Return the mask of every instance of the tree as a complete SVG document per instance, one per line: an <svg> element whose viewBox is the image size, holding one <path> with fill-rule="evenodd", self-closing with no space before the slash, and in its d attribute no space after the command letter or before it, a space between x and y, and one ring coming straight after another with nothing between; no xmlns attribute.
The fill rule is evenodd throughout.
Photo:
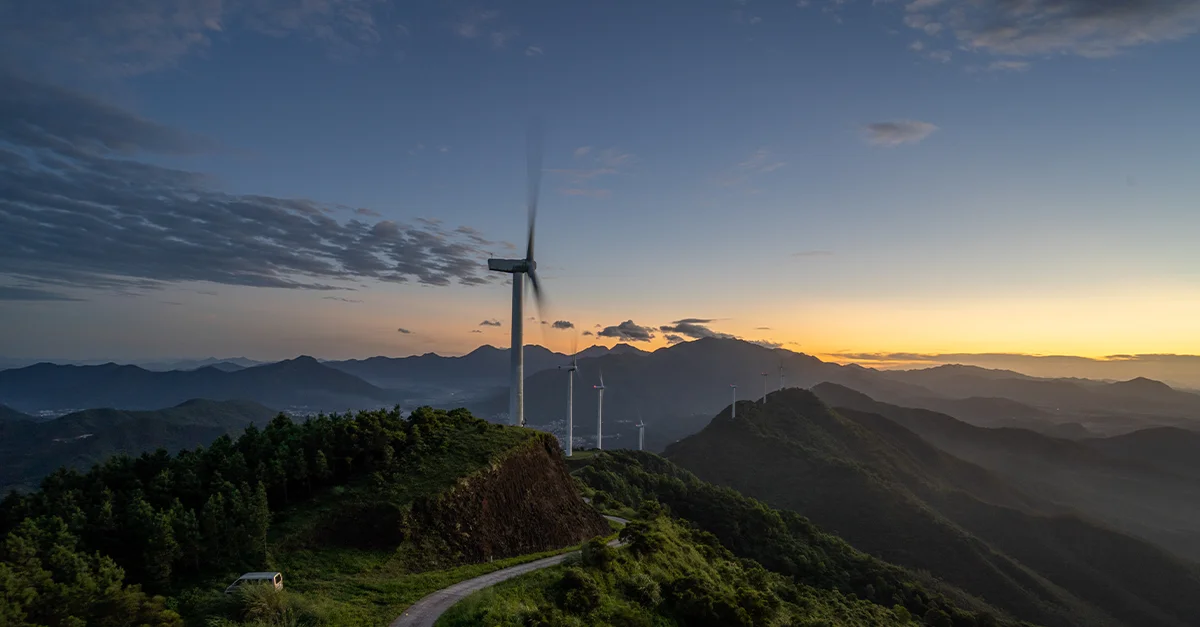
<svg viewBox="0 0 1200 627"><path fill-rule="evenodd" d="M251 546L256 553L260 553L262 558L265 558L267 551L267 537L271 516L266 489L263 483L259 482L252 494L246 492L250 501L247 508L248 519L246 527L248 536L251 542Z"/></svg>
<svg viewBox="0 0 1200 627"><path fill-rule="evenodd" d="M325 483L331 476L331 470L328 464L327 458L322 450L317 450L314 461L314 474L319 483Z"/></svg>
<svg viewBox="0 0 1200 627"><path fill-rule="evenodd" d="M172 508L171 514L174 536L179 546L179 553L181 561L190 565L193 571L200 571L200 559L203 548L199 521L194 510L184 508L178 498Z"/></svg>
<svg viewBox="0 0 1200 627"><path fill-rule="evenodd" d="M942 610L937 608L930 608L923 617L923 621L927 627L953 627L953 622L949 614Z"/></svg>

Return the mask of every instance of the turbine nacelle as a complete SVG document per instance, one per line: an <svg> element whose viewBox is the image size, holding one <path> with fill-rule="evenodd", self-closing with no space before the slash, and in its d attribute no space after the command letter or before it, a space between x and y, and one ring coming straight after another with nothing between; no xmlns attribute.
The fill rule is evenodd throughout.
<svg viewBox="0 0 1200 627"><path fill-rule="evenodd" d="M506 259L492 258L488 260L488 267L490 271L510 273L528 273L536 271L536 261L525 259Z"/></svg>

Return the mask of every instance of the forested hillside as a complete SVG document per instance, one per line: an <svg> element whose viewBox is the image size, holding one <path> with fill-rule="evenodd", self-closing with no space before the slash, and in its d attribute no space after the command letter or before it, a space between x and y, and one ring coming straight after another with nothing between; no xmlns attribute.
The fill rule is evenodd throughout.
<svg viewBox="0 0 1200 627"><path fill-rule="evenodd" d="M736 489L776 507L795 511L859 548L893 563L929 572L1020 618L1048 625L1108 625L1189 627L1200 612L1200 579L1195 565L1176 559L1156 547L1076 518L1055 513L1053 506L1020 492L985 470L941 452L901 426L878 415L848 411L839 416L808 391L792 389L771 396L769 403L739 403L736 420L724 411L705 430L668 448L664 456L706 480Z"/></svg>
<svg viewBox="0 0 1200 627"><path fill-rule="evenodd" d="M43 422L24 421L7 424L0 422L0 491L6 492L10 489L32 490L48 474L63 466L83 471L115 454L138 455L161 448L173 453L188 448L205 445L224 434L239 434L247 425L265 426L278 412L251 401L212 401L195 399L171 408L151 411L127 411L111 409L94 409L76 412Z"/></svg>
<svg viewBox="0 0 1200 627"><path fill-rule="evenodd" d="M223 435L209 445L171 455L162 450L135 458L118 454L85 473L70 469L55 470L31 495L10 494L0 505L0 526L10 556L35 551L25 546L36 542L48 562L49 577L34 571L0 580L10 615L40 624L66 624L53 616L65 611L90 625L116 619L114 606L101 602L63 609L56 599L78 579L86 563L112 581L124 581L170 597L167 602L191 619L232 612L219 593L232 577L247 570L281 569L287 572L289 590L315 594L325 605L328 624L373 624L403 601L379 596L370 608L339 600L327 587L360 573L367 561L378 566L395 557L390 577L555 549L606 532L604 520L580 500L566 473L555 442L543 433L488 424L463 410L447 412L421 408L406 420L395 410L318 417L299 424L280 414L262 429L250 425L238 439ZM135 587L125 594L152 613L162 602L143 598ZM75 555L80 568L63 568L55 559L56 552ZM475 526L463 528L459 520L476 520Z"/></svg>

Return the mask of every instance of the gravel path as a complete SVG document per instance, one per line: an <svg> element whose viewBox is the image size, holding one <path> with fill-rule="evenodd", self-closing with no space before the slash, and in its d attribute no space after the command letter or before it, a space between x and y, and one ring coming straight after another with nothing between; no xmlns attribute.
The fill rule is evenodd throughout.
<svg viewBox="0 0 1200 627"><path fill-rule="evenodd" d="M496 584L521 575L560 564L569 556L579 553L575 551L545 558L503 569L460 582L432 593L421 599L405 610L403 614L392 622L388 627L433 627L438 618L451 607L466 596ZM605 516L609 520L623 524L628 524L628 520L619 517ZM615 539L609 542L609 546L620 546L620 542Z"/></svg>

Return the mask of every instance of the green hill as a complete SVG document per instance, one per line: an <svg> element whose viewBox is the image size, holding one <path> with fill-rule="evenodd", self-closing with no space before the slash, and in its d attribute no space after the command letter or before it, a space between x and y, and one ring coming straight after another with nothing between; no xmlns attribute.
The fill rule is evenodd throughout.
<svg viewBox="0 0 1200 627"><path fill-rule="evenodd" d="M61 466L84 470L115 454L136 455L161 448L171 453L209 443L221 435L239 433L248 425L264 426L276 415L276 411L250 401L210 401L197 399L166 409L151 411L126 411L111 409L94 409L77 412L44 422L0 422L0 492L16 489L31 490L47 475Z"/></svg>
<svg viewBox="0 0 1200 627"><path fill-rule="evenodd" d="M703 479L733 488L781 509L793 510L864 551L898 565L926 571L1022 619L1053 626L1072 625L1187 626L1200 614L1200 578L1194 565L1180 561L1153 546L1075 518L1054 515L1054 506L1024 494L985 470L940 451L897 424L878 415L852 411L834 412L809 391L790 389L772 396L768 404L740 402L736 420L723 411L701 432L669 447L664 456Z"/></svg>
<svg viewBox="0 0 1200 627"><path fill-rule="evenodd" d="M908 611L899 608L895 610L833 591L798 584L749 560L739 560L711 535L665 517L653 517L647 522L628 525L620 535L629 543L628 548L614 549L597 542L586 545L582 557L574 563L541 571L478 593L459 603L438 621L437 627L623 625L710 627L747 627L763 625L827 625L867 627L910 624ZM948 615L932 610L930 625L950 624Z"/></svg>
<svg viewBox="0 0 1200 627"><path fill-rule="evenodd" d="M74 537L73 551L104 556L123 571L126 581L163 595L191 625L223 624L259 616L244 600L220 593L242 571L278 570L284 573L287 591L273 602L269 620L332 625L379 625L395 617L407 604L443 585L547 551L556 551L609 531L603 518L583 502L566 470L558 444L545 433L485 423L462 410L447 412L421 408L406 420L396 411L374 411L342 416L321 416L298 424L279 414L263 430L251 425L236 440L224 434L208 446L171 455L161 450L136 457L116 455L84 474L66 468L46 477L40 490L27 495L11 494L0 506L0 533L10 534L34 524L36 533L61 527L56 537ZM89 624L105 624L119 609L92 608L75 615ZM17 602L31 617L45 614L51 594ZM0 578L0 598L21 598L9 583ZM56 573L42 584L49 591L60 576Z"/></svg>

